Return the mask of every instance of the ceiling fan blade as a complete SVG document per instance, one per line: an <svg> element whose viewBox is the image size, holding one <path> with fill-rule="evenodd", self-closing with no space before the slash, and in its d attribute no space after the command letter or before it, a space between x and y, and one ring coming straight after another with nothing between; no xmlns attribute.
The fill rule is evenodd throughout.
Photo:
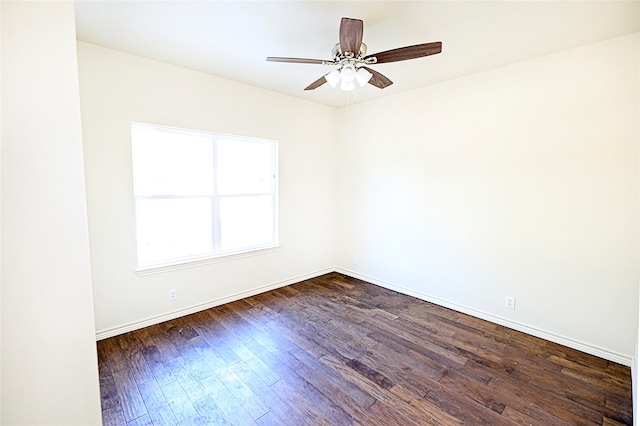
<svg viewBox="0 0 640 426"><path fill-rule="evenodd" d="M332 61L328 61L316 59L297 58L281 57L267 57L266 60L272 62L280 62L293 63L316 64L324 64Z"/></svg>
<svg viewBox="0 0 640 426"><path fill-rule="evenodd" d="M418 58L440 53L442 50L442 42L433 42L431 43L427 43L393 49L375 54L367 55L364 59L375 57L377 59L376 63L384 63L400 61Z"/></svg>
<svg viewBox="0 0 640 426"><path fill-rule="evenodd" d="M350 52L355 56L359 53L362 44L363 32L363 20L342 17L340 27L340 48L343 54Z"/></svg>
<svg viewBox="0 0 640 426"><path fill-rule="evenodd" d="M368 83L372 85L381 89L389 86L394 83L390 79L378 72L368 67L362 66L364 67L360 67L365 69L372 74L372 76Z"/></svg>
<svg viewBox="0 0 640 426"><path fill-rule="evenodd" d="M325 78L325 76L323 76L321 77L312 83L304 89L305 91L309 90L313 90L319 87L328 81Z"/></svg>

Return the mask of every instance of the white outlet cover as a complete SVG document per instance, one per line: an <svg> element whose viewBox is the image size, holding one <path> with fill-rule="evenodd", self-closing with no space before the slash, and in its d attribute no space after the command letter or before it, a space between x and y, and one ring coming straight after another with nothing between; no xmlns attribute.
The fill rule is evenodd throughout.
<svg viewBox="0 0 640 426"><path fill-rule="evenodd" d="M509 309L515 309L515 304L516 300L515 297L507 296L505 300L505 307Z"/></svg>

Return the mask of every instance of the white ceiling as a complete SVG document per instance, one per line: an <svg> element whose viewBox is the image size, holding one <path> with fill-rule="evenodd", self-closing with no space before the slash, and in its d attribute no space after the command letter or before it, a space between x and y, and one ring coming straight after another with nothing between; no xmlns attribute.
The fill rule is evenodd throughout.
<svg viewBox="0 0 640 426"><path fill-rule="evenodd" d="M360 102L471 74L602 40L640 31L640 1L404 1L95 1L76 1L77 38L83 41L198 70L225 78L335 107L348 105L347 94L326 84L313 91L303 91L304 87L331 70L330 66L266 62L267 55L331 60L331 49L337 42L341 16L364 20L364 41L368 46L368 54L398 47L441 40L444 48L441 54L413 60L371 66L392 80L395 84L382 90L369 85L356 91L350 100Z"/></svg>

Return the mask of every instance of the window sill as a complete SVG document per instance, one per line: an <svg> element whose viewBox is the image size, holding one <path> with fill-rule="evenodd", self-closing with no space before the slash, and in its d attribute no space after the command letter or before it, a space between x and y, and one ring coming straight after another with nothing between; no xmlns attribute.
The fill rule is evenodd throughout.
<svg viewBox="0 0 640 426"><path fill-rule="evenodd" d="M158 274L178 270L192 268L222 262L271 253L279 250L279 245L267 247L266 248L254 249L238 252L195 258L187 259L148 266L143 266L136 268L135 273L139 276L144 276Z"/></svg>

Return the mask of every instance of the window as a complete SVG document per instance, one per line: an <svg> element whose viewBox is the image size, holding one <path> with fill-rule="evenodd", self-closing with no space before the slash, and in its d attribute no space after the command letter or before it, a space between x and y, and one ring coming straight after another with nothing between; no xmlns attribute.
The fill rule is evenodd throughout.
<svg viewBox="0 0 640 426"><path fill-rule="evenodd" d="M187 262L277 246L277 145L275 141L132 123L132 147L138 268L143 269Z"/></svg>

